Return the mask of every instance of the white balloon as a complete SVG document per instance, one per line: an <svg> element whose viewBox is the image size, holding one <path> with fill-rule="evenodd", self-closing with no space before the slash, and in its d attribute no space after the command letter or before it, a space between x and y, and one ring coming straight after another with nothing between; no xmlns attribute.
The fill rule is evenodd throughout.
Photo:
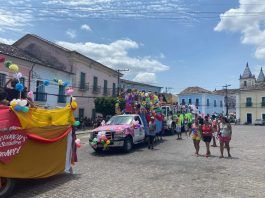
<svg viewBox="0 0 265 198"><path fill-rule="evenodd" d="M21 106L26 106L27 104L27 100L21 100L17 103Z"/></svg>

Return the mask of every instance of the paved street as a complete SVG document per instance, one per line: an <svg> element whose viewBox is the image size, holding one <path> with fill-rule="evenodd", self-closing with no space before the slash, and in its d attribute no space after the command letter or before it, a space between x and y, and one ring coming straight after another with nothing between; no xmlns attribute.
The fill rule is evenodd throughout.
<svg viewBox="0 0 265 198"><path fill-rule="evenodd" d="M124 154L117 150L97 155L93 151L87 143L87 138L85 134L81 135L83 143L83 147L79 151L79 162L75 167L76 175L68 175L65 174L51 178L42 180L20 181L16 189L14 197L20 198L24 197L116 197L191 197L265 197L265 176L264 172L265 152L264 146L265 138L265 127L243 126L234 127L231 152L233 159L219 159L219 148L210 148L213 156L209 158L201 157L195 157L192 142L184 135L184 140L177 141L175 136L170 136L166 137L164 142L156 146L154 151L149 150L144 146L138 146L131 154ZM205 146L201 143L201 153L205 153Z"/></svg>

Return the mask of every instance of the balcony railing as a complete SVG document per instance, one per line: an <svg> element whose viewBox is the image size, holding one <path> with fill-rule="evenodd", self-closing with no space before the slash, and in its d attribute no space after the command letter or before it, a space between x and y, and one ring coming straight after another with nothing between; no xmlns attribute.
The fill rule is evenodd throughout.
<svg viewBox="0 0 265 198"><path fill-rule="evenodd" d="M34 97L35 95L34 99L35 97L35 101L44 102L48 101L47 100L47 93L34 92Z"/></svg>
<svg viewBox="0 0 265 198"><path fill-rule="evenodd" d="M80 82L79 85L79 90L82 91L88 91L89 89L89 83L84 83Z"/></svg>
<svg viewBox="0 0 265 198"><path fill-rule="evenodd" d="M107 96L111 95L110 94L111 89L107 88L103 88L103 95Z"/></svg>
<svg viewBox="0 0 265 198"><path fill-rule="evenodd" d="M99 94L100 92L101 87L99 86L93 86L93 93L95 94Z"/></svg>
<svg viewBox="0 0 265 198"><path fill-rule="evenodd" d="M66 103L66 100L67 96L65 95L58 95L58 99L57 102L60 103Z"/></svg>
<svg viewBox="0 0 265 198"><path fill-rule="evenodd" d="M261 105L261 107L265 107L265 102L262 102Z"/></svg>
<svg viewBox="0 0 265 198"><path fill-rule="evenodd" d="M252 107L252 102L246 102L246 107Z"/></svg>

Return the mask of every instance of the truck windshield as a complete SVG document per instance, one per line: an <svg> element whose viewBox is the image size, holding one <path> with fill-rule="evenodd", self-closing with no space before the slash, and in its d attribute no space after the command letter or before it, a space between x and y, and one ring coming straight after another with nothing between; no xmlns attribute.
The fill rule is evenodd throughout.
<svg viewBox="0 0 265 198"><path fill-rule="evenodd" d="M131 123L133 119L133 117L131 116L115 116L113 117L105 124L110 125L118 125L127 124L131 124Z"/></svg>

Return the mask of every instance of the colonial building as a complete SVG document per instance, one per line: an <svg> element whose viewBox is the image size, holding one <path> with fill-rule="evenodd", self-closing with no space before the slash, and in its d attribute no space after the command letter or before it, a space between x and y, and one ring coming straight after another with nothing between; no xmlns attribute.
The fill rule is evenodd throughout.
<svg viewBox="0 0 265 198"><path fill-rule="evenodd" d="M95 117L96 113L94 107L94 98L102 96L109 96L116 95L116 91L118 80L118 72L104 65L81 54L75 51L69 50L52 42L35 35L27 34L12 45L18 48L22 49L31 56L35 57L42 62L48 65L52 65L56 70L64 72L67 74L74 74L67 77L70 81L75 90L74 95L76 98L79 105L79 110L77 111L76 117L82 118L86 116L90 118ZM34 68L34 72L39 75L36 77L40 80L47 79L60 78L59 73L55 72L41 70L38 68ZM50 94L46 89L44 93ZM61 90L62 95L64 95L64 90ZM36 81L34 85L38 85Z"/></svg>
<svg viewBox="0 0 265 198"><path fill-rule="evenodd" d="M237 114L241 124L254 124L256 120L257 119L261 119L265 120L265 77L262 68L261 69L257 79L255 77L251 72L249 67L247 63L245 70L244 69L243 75L240 75L240 90L237 96Z"/></svg>
<svg viewBox="0 0 265 198"><path fill-rule="evenodd" d="M216 114L224 113L224 96L213 92L202 88L200 87L189 87L184 90L178 94L179 102L179 104L185 105L188 104L192 104L196 106L197 106L199 112L203 114L210 114L218 113Z"/></svg>
<svg viewBox="0 0 265 198"><path fill-rule="evenodd" d="M19 70L22 74L20 81L26 87L28 91L34 91L34 99L37 104L48 107L64 106L66 102L66 97L60 93L61 88L57 84L53 83L46 87L41 85L44 80L48 80L51 78L51 74L64 81L68 81L71 79L72 73L68 71L63 71L57 68L53 64L49 64L42 61L33 56L28 54L25 50L19 48L13 45L8 45L0 43L0 55L5 57L5 59L11 61L19 66ZM0 86L5 86L6 82L13 77L13 73L8 70L4 65L4 63L0 63Z"/></svg>
<svg viewBox="0 0 265 198"><path fill-rule="evenodd" d="M140 91L144 91L148 92L149 91L158 93L162 93L161 92L162 87L149 84L137 82L123 79L121 79L120 84L122 90L135 89L139 90Z"/></svg>
<svg viewBox="0 0 265 198"><path fill-rule="evenodd" d="M239 91L239 89L227 89L227 93L225 89L221 89L223 90L214 90L214 93L220 95L224 96L225 99L227 95L227 101L228 111L229 115L231 113L235 114L236 112L236 97ZM224 102L225 110L225 114L226 112L226 98L225 100L225 104Z"/></svg>

